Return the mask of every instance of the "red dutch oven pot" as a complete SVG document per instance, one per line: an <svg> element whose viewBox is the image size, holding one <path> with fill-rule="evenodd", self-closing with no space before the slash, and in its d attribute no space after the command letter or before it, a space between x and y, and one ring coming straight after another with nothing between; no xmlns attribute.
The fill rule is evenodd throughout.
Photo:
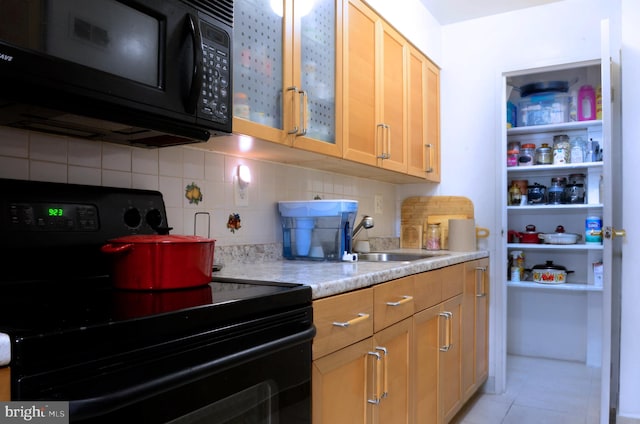
<svg viewBox="0 0 640 424"><path fill-rule="evenodd" d="M540 241L539 236L540 232L537 232L535 225L526 225L526 232L519 232L512 230L508 230L508 235L512 240L519 239L519 243L533 243L537 244L541 242Z"/></svg>
<svg viewBox="0 0 640 424"><path fill-rule="evenodd" d="M112 257L112 278L115 287L123 289L140 290L155 290L178 289L202 286L211 282L214 254L215 240L198 236L164 235L129 235L110 240L101 248L102 252Z"/></svg>

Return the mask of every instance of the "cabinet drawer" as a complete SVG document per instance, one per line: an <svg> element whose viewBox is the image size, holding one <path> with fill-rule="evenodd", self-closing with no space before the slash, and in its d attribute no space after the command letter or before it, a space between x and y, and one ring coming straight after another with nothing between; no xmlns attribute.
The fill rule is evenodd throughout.
<svg viewBox="0 0 640 424"><path fill-rule="evenodd" d="M464 264L458 264L451 266L442 269L442 300L446 300L463 293L464 269Z"/></svg>
<svg viewBox="0 0 640 424"><path fill-rule="evenodd" d="M415 311L417 312L433 306L445 300L462 293L463 289L464 265L463 263L414 275L415 301Z"/></svg>
<svg viewBox="0 0 640 424"><path fill-rule="evenodd" d="M373 288L365 289L317 300L313 302L314 323L317 331L313 343L313 359L319 358L334 351L369 337L373 334Z"/></svg>
<svg viewBox="0 0 640 424"><path fill-rule="evenodd" d="M378 285L374 287L374 332L377 332L393 324L413 315L414 311L414 287L413 276L409 276Z"/></svg>

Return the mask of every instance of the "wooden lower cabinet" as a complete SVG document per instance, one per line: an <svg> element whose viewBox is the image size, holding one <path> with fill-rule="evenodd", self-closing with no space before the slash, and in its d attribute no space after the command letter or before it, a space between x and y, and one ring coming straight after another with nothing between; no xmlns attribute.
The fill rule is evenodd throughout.
<svg viewBox="0 0 640 424"><path fill-rule="evenodd" d="M411 376L411 351L413 340L413 318L408 318L379 332L374 335L375 347L380 353L380 348L384 349L382 353L382 375L377 372L377 377L382 377L382 381L378 381L382 387L383 394L377 407L373 409L374 422L380 424L407 424L412 422L410 414Z"/></svg>
<svg viewBox="0 0 640 424"><path fill-rule="evenodd" d="M489 258L484 258L465 263L462 339L462 383L463 399L465 400L471 397L488 378L488 337L489 305Z"/></svg>
<svg viewBox="0 0 640 424"><path fill-rule="evenodd" d="M461 333L460 329L462 317L462 295L458 295L437 305L417 313L414 317L415 359L414 359L416 380L414 388L415 392L415 416L414 422L427 424L446 423L456 414L462 405L461 382L461 348L460 341Z"/></svg>
<svg viewBox="0 0 640 424"><path fill-rule="evenodd" d="M410 357L413 326L411 317L380 331L373 336L318 359L313 362L312 375L313 409L313 423L334 424L348 424L359 423L376 424L389 423L408 424L410 420L409 396L410 392Z"/></svg>
<svg viewBox="0 0 640 424"><path fill-rule="evenodd" d="M314 341L312 373L313 424L433 424L448 423L487 378L488 258L455 265L387 282L369 288L314 301L314 322L318 331Z"/></svg>

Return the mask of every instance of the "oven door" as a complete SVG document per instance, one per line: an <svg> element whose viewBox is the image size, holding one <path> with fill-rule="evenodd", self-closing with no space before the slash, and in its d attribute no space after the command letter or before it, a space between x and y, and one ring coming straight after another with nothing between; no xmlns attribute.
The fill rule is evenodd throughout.
<svg viewBox="0 0 640 424"><path fill-rule="evenodd" d="M89 378L74 378L72 383L42 392L47 400L69 400L70 422L97 423L136 422L155 423L284 424L311 423L311 342L316 330L310 321L298 324L296 332L273 338L274 333L293 326L281 316L278 323L252 321L249 327L243 326L220 340L212 339L205 345L194 346L180 351L166 352L160 357L132 352L120 362L112 365L113 370L103 364L102 374ZM182 344L187 347L194 342L186 338ZM310 317L310 306L305 314Z"/></svg>

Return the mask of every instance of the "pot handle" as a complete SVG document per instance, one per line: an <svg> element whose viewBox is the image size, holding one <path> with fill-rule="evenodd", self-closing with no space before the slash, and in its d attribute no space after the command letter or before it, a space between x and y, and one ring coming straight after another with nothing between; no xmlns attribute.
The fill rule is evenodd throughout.
<svg viewBox="0 0 640 424"><path fill-rule="evenodd" d="M127 243L115 246L112 244L108 244L104 245L101 247L101 251L106 254L117 254L124 253L129 251L133 248L133 244L131 243Z"/></svg>

